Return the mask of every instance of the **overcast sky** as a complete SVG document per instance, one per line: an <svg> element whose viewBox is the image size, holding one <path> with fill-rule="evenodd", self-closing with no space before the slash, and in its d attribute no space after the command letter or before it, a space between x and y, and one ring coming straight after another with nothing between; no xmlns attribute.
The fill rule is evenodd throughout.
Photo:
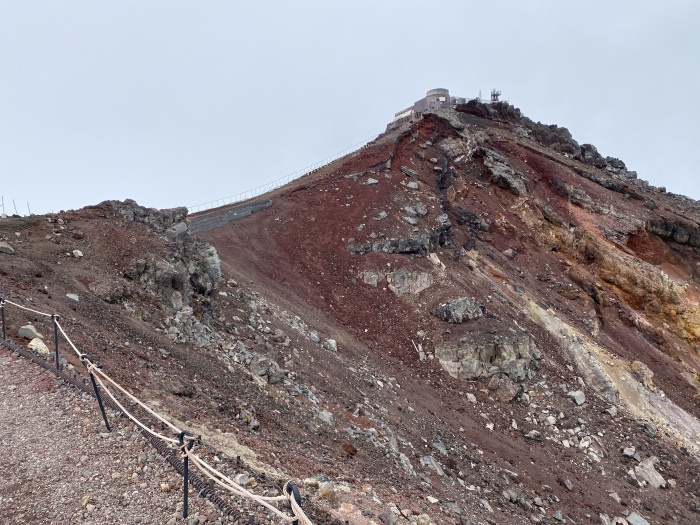
<svg viewBox="0 0 700 525"><path fill-rule="evenodd" d="M394 114L436 87L448 88L453 95L470 98L495 88L533 120L567 127L579 143L593 143L603 155L618 157L650 183L700 199L697 155L700 139L700 2L696 1L451 1L256 1L0 0L0 191L7 213L14 213L13 198L20 214L39 213L78 208L105 200L132 198L143 205L160 208L193 205L232 195L282 177L382 132Z"/></svg>

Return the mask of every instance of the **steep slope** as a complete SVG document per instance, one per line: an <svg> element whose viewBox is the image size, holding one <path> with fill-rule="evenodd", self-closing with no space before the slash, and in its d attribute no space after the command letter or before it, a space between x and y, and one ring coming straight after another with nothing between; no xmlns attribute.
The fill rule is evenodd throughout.
<svg viewBox="0 0 700 525"><path fill-rule="evenodd" d="M274 195L272 209L202 236L218 248L225 269L291 311L300 312L338 342L342 362L366 362L400 380L403 395L418 406L418 424L398 417L395 422L414 444L427 432L420 419L431 420L477 446L496 462L506 462L535 488L567 477L582 484L581 506L602 505L617 483L626 484L628 465L617 450L663 432L677 447L671 457L698 452L698 408L697 285L699 209L696 202L649 187L617 159L601 157L591 145L579 146L563 127L536 125L505 104L485 106L472 103L457 109L438 112L378 140L370 149L349 157L343 165ZM485 316L459 324L444 322L430 310L465 296L484 306ZM582 420L600 443L593 459L561 445ZM559 446L535 445L524 436L550 413L556 421L547 433ZM687 496L698 491L692 481L677 493L679 508L688 508ZM579 409L565 394L581 387L589 401ZM471 390L488 409L470 405L462 394ZM636 423L607 413L620 406ZM650 455L659 454L649 442L641 447ZM346 378L333 397L354 381ZM521 342L531 334L535 349ZM671 462L668 473L680 474ZM494 431L482 431L492 421Z"/></svg>
<svg viewBox="0 0 700 525"><path fill-rule="evenodd" d="M165 414L204 437L229 473L244 472L235 457L242 454L262 488L271 491L289 477L297 477L315 522L394 523L402 514L415 523L607 523L626 514L632 523L693 523L700 511L699 294L700 209L697 202L647 186L618 159L601 157L593 146L577 144L566 129L534 123L508 104L470 104L433 112L383 135L367 147L267 195L273 205L213 230L189 236L184 210L149 211L131 202L109 202L56 217L0 220L0 234L15 254L0 253L0 296L26 306L62 314L67 331L108 371ZM19 343L18 328L30 321L48 335L51 321L8 308L9 336ZM243 501L232 501L263 520L264 513Z"/></svg>

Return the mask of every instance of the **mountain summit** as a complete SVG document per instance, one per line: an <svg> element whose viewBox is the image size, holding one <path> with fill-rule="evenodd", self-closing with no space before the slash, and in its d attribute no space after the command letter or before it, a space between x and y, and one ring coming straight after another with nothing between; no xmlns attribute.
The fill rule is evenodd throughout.
<svg viewBox="0 0 700 525"><path fill-rule="evenodd" d="M444 103L401 111L385 133L363 148L264 196L271 201L237 214L229 208L186 219L183 210L157 211L114 201L48 218L4 219L0 226L11 254L1 253L0 287L7 298L60 312L70 308L77 340L94 348L93 357L135 389L145 388L163 411L203 428L214 429L256 452L255 467L277 476L297 478L317 522L394 523L405 518L415 523L694 523L700 510L700 203L649 185L616 158L602 156L592 144L578 144L565 127L535 123L506 102L464 101L432 89L427 97L446 97ZM27 319L15 311L9 333L13 338ZM207 227L192 236L186 228L207 218ZM65 298L66 292L80 295L78 303Z"/></svg>

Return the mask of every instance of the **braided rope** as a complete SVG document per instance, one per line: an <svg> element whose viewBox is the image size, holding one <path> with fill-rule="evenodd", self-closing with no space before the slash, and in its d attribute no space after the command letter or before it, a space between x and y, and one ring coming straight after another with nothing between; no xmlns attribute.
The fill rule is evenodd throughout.
<svg viewBox="0 0 700 525"><path fill-rule="evenodd" d="M288 499L295 515L299 521L303 525L314 525L313 523L304 512L300 505L296 501L292 494L288 494L287 485L285 485L284 493L288 495Z"/></svg>
<svg viewBox="0 0 700 525"><path fill-rule="evenodd" d="M169 427L174 433L178 434L182 431L150 408L104 373L101 369L92 363L90 363L87 368L96 375L102 376L105 380L110 382L113 385L121 392L134 402L140 406L159 421Z"/></svg>
<svg viewBox="0 0 700 525"><path fill-rule="evenodd" d="M73 343L67 335L61 326L56 318L54 318L54 321L59 330L63 336L72 348L76 353L78 357L82 359L84 354L81 353Z"/></svg>
<svg viewBox="0 0 700 525"><path fill-rule="evenodd" d="M121 404L107 387L101 379L101 378L94 375L96 381L125 415L126 415L138 426L152 435L166 442L177 444L179 443L177 439L171 438L163 435L153 430L142 422L132 414ZM92 371L97 369L96 365L90 364L89 370Z"/></svg>
<svg viewBox="0 0 700 525"><path fill-rule="evenodd" d="M283 495L272 497L259 496L242 487L192 452L186 444L180 447L183 452L205 476L209 478L235 495L250 499L269 509L284 521L291 522L297 520L303 525L314 525L297 502L288 488L289 482L284 486ZM49 317L53 317L55 325L97 382L121 411L139 427L151 435L167 443L180 445L180 440L163 435L153 430L143 423L122 405L105 383L108 382L128 398L177 434L181 435L182 431L146 405L111 378L89 359L88 354L81 353L65 332L59 322L57 314L48 314L31 309L3 299L0 303L2 307L6 303L37 314ZM269 503L283 500L289 500L294 516L289 516ZM184 438L194 442L192 437L185 435Z"/></svg>
<svg viewBox="0 0 700 525"><path fill-rule="evenodd" d="M270 510L283 520L291 522L297 519L281 511L269 503L269 501L281 501L288 499L287 496L265 497L256 495L250 492L220 472L200 458L190 450L183 446L182 449L184 453L199 469L203 474L224 488L236 495L250 499L262 505Z"/></svg>
<svg viewBox="0 0 700 525"><path fill-rule="evenodd" d="M2 303L12 304L12 305L22 309L25 310L29 311L38 315L40 315L48 317L52 317L53 314L49 314L32 309L18 304L5 299Z"/></svg>

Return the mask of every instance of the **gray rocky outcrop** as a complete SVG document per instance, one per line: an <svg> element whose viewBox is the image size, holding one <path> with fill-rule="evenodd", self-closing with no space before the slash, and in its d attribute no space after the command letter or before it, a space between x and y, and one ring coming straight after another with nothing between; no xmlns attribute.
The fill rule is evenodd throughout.
<svg viewBox="0 0 700 525"><path fill-rule="evenodd" d="M427 272L414 271L407 269L401 269L387 275L388 286L390 290L399 296L409 294L417 294L431 286L433 283L433 278L431 274Z"/></svg>
<svg viewBox="0 0 700 525"><path fill-rule="evenodd" d="M365 283L370 285L376 287L382 282L386 282L389 289L398 296L410 294L417 294L433 285L434 280L431 273L418 271L403 268L392 272L388 272L384 270L367 270L360 273L360 276Z"/></svg>
<svg viewBox="0 0 700 525"><path fill-rule="evenodd" d="M103 202L96 206L116 215L121 216L126 220L145 224L151 227L154 231L160 235L165 235L166 230L176 226L186 220L188 211L186 207L180 207L171 209L159 210L152 208L147 208L139 205L134 201L130 199L123 201L110 200ZM175 231L179 231L182 226L178 226Z"/></svg>
<svg viewBox="0 0 700 525"><path fill-rule="evenodd" d="M483 157L484 167L488 170L490 177L492 183L502 188L510 190L514 194L518 196L526 195L528 192L525 182L525 177L518 171L512 168L506 158L487 148L480 146L471 151L474 158Z"/></svg>
<svg viewBox="0 0 700 525"><path fill-rule="evenodd" d="M486 312L484 304L472 297L462 297L443 303L439 304L431 309L430 313L437 318L449 323L459 324L465 321L478 319L484 316Z"/></svg>
<svg viewBox="0 0 700 525"><path fill-rule="evenodd" d="M412 237L404 237L384 239L362 242L358 242L353 238L348 239L347 249L351 254L362 255L368 253L384 253L425 254L431 251L434 251L445 244L447 231L451 228L451 223L446 214L436 217L437 227L429 228L427 233L423 233Z"/></svg>
<svg viewBox="0 0 700 525"><path fill-rule="evenodd" d="M500 334L476 332L462 338L456 343L444 343L435 345L435 354L444 369L453 377L469 380L492 376L499 373L506 374L512 381L521 381L534 373L536 360L540 358L540 354L535 345L533 336L529 332L516 329L512 329Z"/></svg>

